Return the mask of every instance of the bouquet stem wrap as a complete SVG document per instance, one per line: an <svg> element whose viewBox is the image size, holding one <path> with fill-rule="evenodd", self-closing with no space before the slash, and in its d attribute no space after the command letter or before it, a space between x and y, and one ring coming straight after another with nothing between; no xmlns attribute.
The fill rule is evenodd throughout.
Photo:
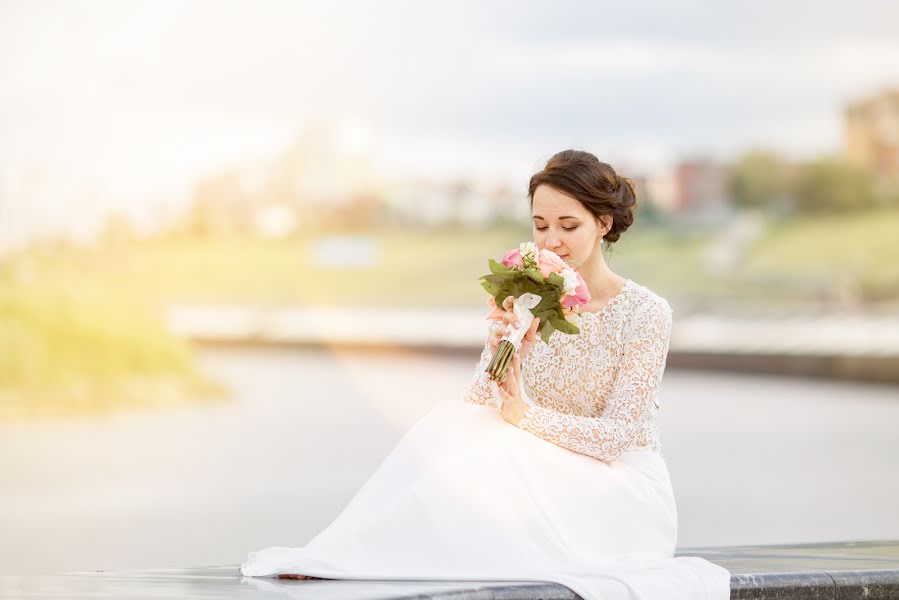
<svg viewBox="0 0 899 600"><path fill-rule="evenodd" d="M487 366L486 371L490 379L501 384L505 379L509 365L515 352L519 350L524 337L533 322L534 316L531 310L541 302L541 296L531 293L524 293L513 301L513 312L521 326L517 329L513 329L500 340L496 352Z"/></svg>

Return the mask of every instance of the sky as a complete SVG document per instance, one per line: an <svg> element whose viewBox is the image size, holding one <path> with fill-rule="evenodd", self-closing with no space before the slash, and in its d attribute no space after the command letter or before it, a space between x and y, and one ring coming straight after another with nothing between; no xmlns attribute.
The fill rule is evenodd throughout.
<svg viewBox="0 0 899 600"><path fill-rule="evenodd" d="M842 111L846 103L899 85L899 3L892 1L618 2L394 1L95 1L0 0L0 189L1 219L18 200L3 181L35 180L68 190L58 201L68 206L57 213L68 221L75 205L90 213L118 205L137 210L160 200L185 199L195 178L233 163L276 156L307 127L322 121L335 123L349 146L373 153L379 172L392 176L501 178L520 185L555 151L577 146L634 172L654 172L684 157L711 156L726 160L751 147L768 147L795 159L840 151L843 139ZM43 205L36 218L51 218Z"/></svg>

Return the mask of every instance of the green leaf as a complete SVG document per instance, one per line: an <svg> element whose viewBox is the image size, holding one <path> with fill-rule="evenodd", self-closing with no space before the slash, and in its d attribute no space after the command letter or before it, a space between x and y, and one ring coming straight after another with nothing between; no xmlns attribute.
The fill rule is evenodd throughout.
<svg viewBox="0 0 899 600"><path fill-rule="evenodd" d="M544 343L548 343L552 334L555 329L549 322L541 322L539 329L541 337Z"/></svg>
<svg viewBox="0 0 899 600"><path fill-rule="evenodd" d="M482 283L482 287L486 290L488 294L495 297L500 289L500 286L496 284L488 282Z"/></svg>
<svg viewBox="0 0 899 600"><path fill-rule="evenodd" d="M533 269L526 269L524 272L527 277L531 280L538 284L544 284L544 279L542 273L537 270Z"/></svg>
<svg viewBox="0 0 899 600"><path fill-rule="evenodd" d="M562 290L564 290L564 279L557 273L550 273L547 279L547 282L555 286L558 286Z"/></svg>
<svg viewBox="0 0 899 600"><path fill-rule="evenodd" d="M491 273L498 274L502 274L511 273L517 270L497 262L493 259L489 259L489 265Z"/></svg>
<svg viewBox="0 0 899 600"><path fill-rule="evenodd" d="M512 281L516 276L513 274L489 274L491 275L486 275L481 278L492 283L503 284L508 281Z"/></svg>
<svg viewBox="0 0 899 600"><path fill-rule="evenodd" d="M574 324L563 318L550 318L550 323L558 330L564 333L569 334L575 334L579 333L579 329Z"/></svg>
<svg viewBox="0 0 899 600"><path fill-rule="evenodd" d="M559 302L559 298L554 298L551 293L546 293L545 288L541 294L541 300L535 308L533 312L535 314L539 313L545 316L540 319L547 322L549 314Z"/></svg>

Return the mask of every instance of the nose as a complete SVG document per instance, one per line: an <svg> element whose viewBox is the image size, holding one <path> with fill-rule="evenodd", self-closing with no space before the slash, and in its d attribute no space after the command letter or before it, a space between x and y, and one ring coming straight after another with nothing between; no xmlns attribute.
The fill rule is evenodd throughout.
<svg viewBox="0 0 899 600"><path fill-rule="evenodd" d="M550 232L547 237L546 243L546 247L550 249L550 250L554 250L559 247L560 243L560 239L558 234Z"/></svg>

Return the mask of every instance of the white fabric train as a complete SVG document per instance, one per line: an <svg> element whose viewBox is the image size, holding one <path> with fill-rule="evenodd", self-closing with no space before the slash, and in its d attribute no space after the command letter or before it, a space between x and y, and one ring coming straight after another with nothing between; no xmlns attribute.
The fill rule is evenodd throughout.
<svg viewBox="0 0 899 600"><path fill-rule="evenodd" d="M239 570L247 577L265 577L287 572L332 579L363 580L543 581L563 584L587 600L727 600L730 594L730 572L700 557L674 557L677 535L677 512L667 466L661 453L635 449L607 462L560 447L506 422L498 409L454 399L437 405L408 431L334 521L303 547L274 547L251 553ZM291 581L289 595L293 598L322 598L327 586Z"/></svg>

